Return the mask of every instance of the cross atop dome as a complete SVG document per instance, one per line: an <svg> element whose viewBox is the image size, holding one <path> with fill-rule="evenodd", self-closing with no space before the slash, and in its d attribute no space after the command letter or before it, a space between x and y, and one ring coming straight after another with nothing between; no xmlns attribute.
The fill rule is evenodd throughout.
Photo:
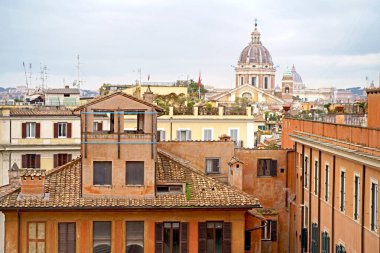
<svg viewBox="0 0 380 253"><path fill-rule="evenodd" d="M256 17L255 19L255 26L254 30L251 34L251 43L253 44L257 44L261 45L260 36L261 35L259 31L258 33L257 26L257 21L258 21Z"/></svg>

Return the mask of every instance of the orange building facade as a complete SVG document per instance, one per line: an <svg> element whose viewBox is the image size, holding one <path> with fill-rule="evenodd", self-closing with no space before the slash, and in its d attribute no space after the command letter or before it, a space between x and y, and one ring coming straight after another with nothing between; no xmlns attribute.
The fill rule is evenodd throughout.
<svg viewBox="0 0 380 253"><path fill-rule="evenodd" d="M290 186L291 191L298 197L291 203L291 227L290 238L291 252L379 252L380 248L378 202L378 185L380 178L380 116L376 100L380 98L379 89L367 90L368 96L368 126L364 127L288 118L283 119L283 145L288 148L294 147L296 153L295 160L295 180ZM336 115L344 119L345 115Z"/></svg>

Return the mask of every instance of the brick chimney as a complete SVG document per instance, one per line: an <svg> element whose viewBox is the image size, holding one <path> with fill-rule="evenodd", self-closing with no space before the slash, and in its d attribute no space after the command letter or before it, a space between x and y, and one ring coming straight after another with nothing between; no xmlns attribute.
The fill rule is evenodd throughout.
<svg viewBox="0 0 380 253"><path fill-rule="evenodd" d="M232 157L230 161L228 163L229 167L228 178L228 184L231 186L233 186L241 190L242 190L243 182L243 171L244 163L236 157Z"/></svg>
<svg viewBox="0 0 380 253"><path fill-rule="evenodd" d="M372 128L380 128L380 102L379 104L380 96L380 89L379 87L377 88L370 88L366 89L367 94L368 98L368 114L367 127Z"/></svg>
<svg viewBox="0 0 380 253"><path fill-rule="evenodd" d="M12 169L8 170L9 180L9 184L12 185L17 186L15 187L20 186L20 179L19 172L19 168L16 163L14 163L11 168Z"/></svg>
<svg viewBox="0 0 380 253"><path fill-rule="evenodd" d="M43 197L45 192L44 191L44 184L45 180L46 170L36 169L21 169L23 170L19 170L21 193L24 196L38 196Z"/></svg>
<svg viewBox="0 0 380 253"><path fill-rule="evenodd" d="M154 93L151 91L150 86L150 84L145 92L144 92L143 96L143 100L145 100L147 102L152 103L154 99Z"/></svg>
<svg viewBox="0 0 380 253"><path fill-rule="evenodd" d="M231 137L225 134L224 134L220 136L219 139L221 141L226 142L231 140Z"/></svg>

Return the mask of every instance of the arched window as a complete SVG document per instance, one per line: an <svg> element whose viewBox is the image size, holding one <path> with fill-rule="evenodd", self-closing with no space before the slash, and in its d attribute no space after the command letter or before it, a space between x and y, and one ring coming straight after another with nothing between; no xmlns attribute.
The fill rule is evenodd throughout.
<svg viewBox="0 0 380 253"><path fill-rule="evenodd" d="M289 87L285 87L285 93L289 93Z"/></svg>
<svg viewBox="0 0 380 253"><path fill-rule="evenodd" d="M269 82L268 77L264 77L264 89L268 89L268 86Z"/></svg>

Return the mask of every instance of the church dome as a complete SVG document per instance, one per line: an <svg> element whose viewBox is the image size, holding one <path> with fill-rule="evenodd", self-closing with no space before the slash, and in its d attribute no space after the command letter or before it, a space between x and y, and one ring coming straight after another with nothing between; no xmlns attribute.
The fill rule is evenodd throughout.
<svg viewBox="0 0 380 253"><path fill-rule="evenodd" d="M252 39L248 46L245 47L241 53L239 59L238 64L244 64L263 65L267 65L268 67L272 67L273 65L272 58L267 48L263 46L260 40L260 33L257 29L257 23L255 23L255 30L252 32L251 37Z"/></svg>
<svg viewBox="0 0 380 253"><path fill-rule="evenodd" d="M300 75L296 70L294 65L293 65L291 73L292 73L293 80L293 84L295 89L304 89L305 87L305 86L302 79Z"/></svg>

